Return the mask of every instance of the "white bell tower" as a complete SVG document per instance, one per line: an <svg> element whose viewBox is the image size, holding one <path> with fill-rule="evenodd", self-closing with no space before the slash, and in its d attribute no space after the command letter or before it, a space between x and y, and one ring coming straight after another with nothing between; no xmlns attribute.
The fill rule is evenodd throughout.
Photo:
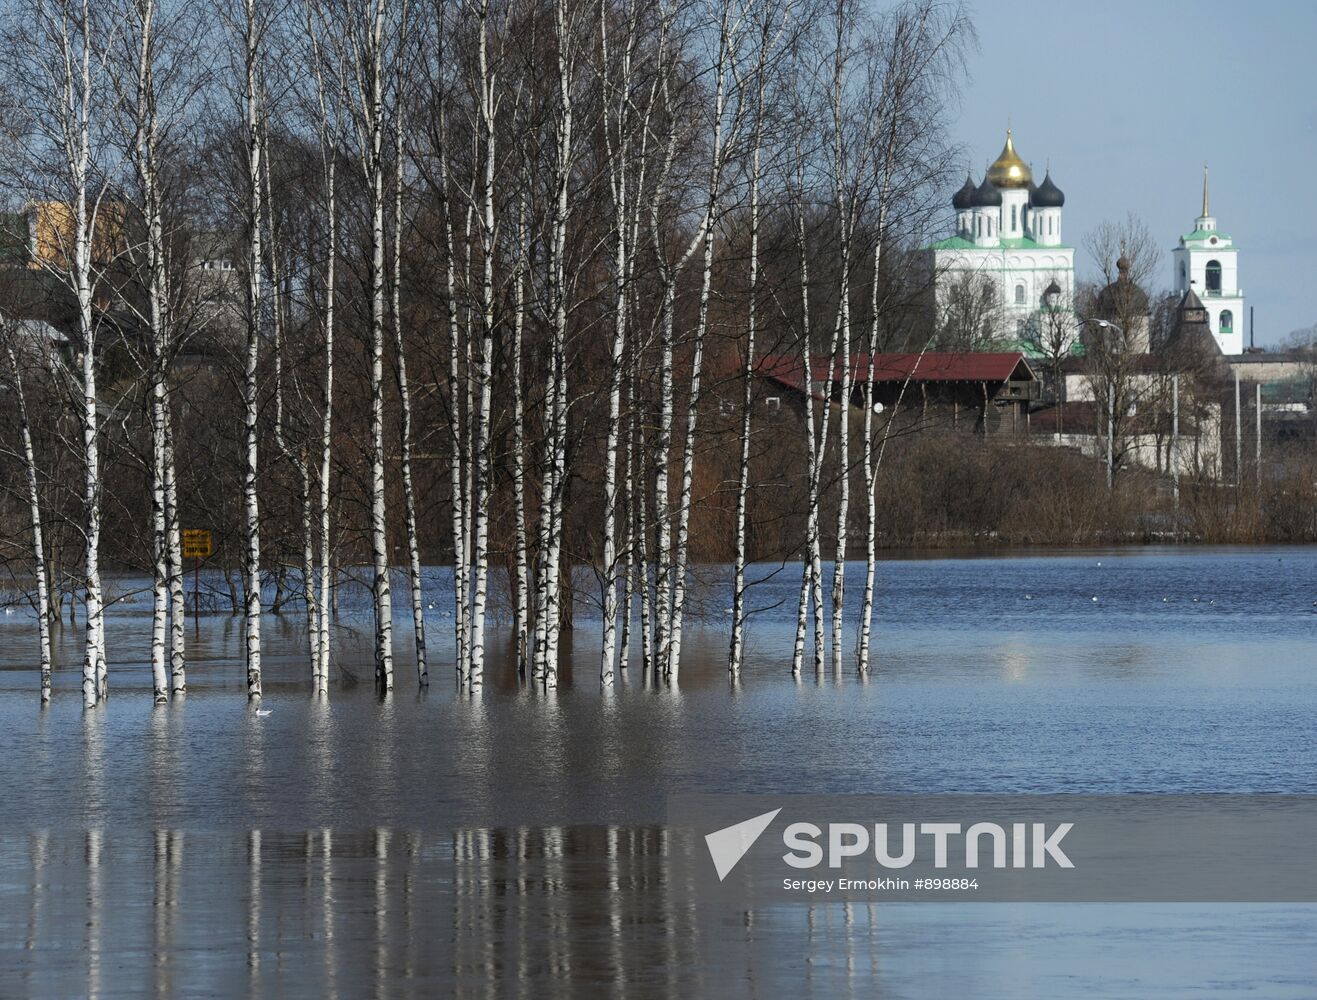
<svg viewBox="0 0 1317 1000"><path fill-rule="evenodd" d="M1196 219L1194 231L1180 237L1178 246L1172 250L1175 291L1181 295L1192 288L1201 300L1207 312L1209 328L1224 355L1242 354L1244 346L1244 294L1238 283L1238 251L1229 235L1218 230L1216 220L1210 213L1208 169L1204 166L1201 216Z"/></svg>

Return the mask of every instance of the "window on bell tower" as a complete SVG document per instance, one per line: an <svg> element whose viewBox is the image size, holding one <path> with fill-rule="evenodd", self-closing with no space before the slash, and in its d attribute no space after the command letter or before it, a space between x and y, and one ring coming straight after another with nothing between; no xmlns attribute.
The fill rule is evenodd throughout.
<svg viewBox="0 0 1317 1000"><path fill-rule="evenodd" d="M1215 260L1210 260L1206 266L1206 288L1209 293L1219 293L1221 290L1221 265L1219 261Z"/></svg>
<svg viewBox="0 0 1317 1000"><path fill-rule="evenodd" d="M1220 333L1224 334L1233 332L1233 315L1231 310L1223 310L1220 315L1219 323Z"/></svg>
<svg viewBox="0 0 1317 1000"><path fill-rule="evenodd" d="M1017 214L1018 210L1016 206L1012 205L1011 210L1011 227L1013 231L1018 228L1018 218Z"/></svg>

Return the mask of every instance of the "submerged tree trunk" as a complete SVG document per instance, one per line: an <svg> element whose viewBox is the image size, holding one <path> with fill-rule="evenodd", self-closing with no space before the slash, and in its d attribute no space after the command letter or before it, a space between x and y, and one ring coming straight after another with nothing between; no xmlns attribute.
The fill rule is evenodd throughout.
<svg viewBox="0 0 1317 1000"><path fill-rule="evenodd" d="M489 443L491 430L494 334L494 259L496 251L495 210L495 105L494 82L489 63L488 42L489 0L483 0L479 16L480 121L483 127L483 176L480 221L482 261L481 301L481 344L479 362L479 398L476 419L474 451L473 537L474 551L474 590L471 612L471 653L470 690L472 694L480 693L484 680L486 604L487 600L489 515L492 481Z"/></svg>
<svg viewBox="0 0 1317 1000"><path fill-rule="evenodd" d="M243 388L245 457L243 488L245 516L244 588L245 620L245 650L248 698L259 701L262 694L261 667L261 592L259 510L257 487L258 461L258 367L260 347L261 271L263 264L262 241L261 133L262 115L259 88L259 59L260 27L257 22L257 0L245 0L245 57L246 85L245 96L247 159L247 191L246 222L248 229L246 352Z"/></svg>
<svg viewBox="0 0 1317 1000"><path fill-rule="evenodd" d="M525 419L523 395L523 344L526 270L529 262L528 231L526 216L526 203L523 197L519 204L518 227L518 252L514 285L514 305L511 385L513 397L513 487L515 528L514 633L515 657L519 676L526 675L529 652L529 567L525 486Z"/></svg>
<svg viewBox="0 0 1317 1000"><path fill-rule="evenodd" d="M406 361L401 303L401 286L403 231L403 158L404 143L401 109L397 109L394 120L395 174L394 203L394 236L392 278L392 305L397 389L401 414L400 443L400 468L404 498L404 524L408 556L409 584L413 622L418 684L423 687L428 684L428 669L422 581L412 463L413 420L411 394Z"/></svg>
<svg viewBox="0 0 1317 1000"><path fill-rule="evenodd" d="M677 536L673 564L671 622L665 675L671 680L677 680L680 662L690 519L691 513L698 410L701 394L703 355L708 328L714 254L714 235L719 216L726 143L725 115L729 66L736 61L735 40L739 18L728 6L722 9L715 69L716 81L711 122L711 156L708 179L708 192L701 235L703 246L703 267L692 359L682 466L682 482L678 510Z"/></svg>
<svg viewBox="0 0 1317 1000"><path fill-rule="evenodd" d="M766 86L766 64L770 54L770 9L764 9L761 23L762 31L755 75L755 104L750 173L750 250L745 351L742 371L743 383L739 466L734 536L732 620L728 668L733 677L739 674L744 656L746 605L746 570L748 543L747 530L752 431L760 238L760 187Z"/></svg>
<svg viewBox="0 0 1317 1000"><path fill-rule="evenodd" d="M51 646L51 613L37 469L23 378L12 343L6 343L6 351L18 404L23 460L27 490L32 541L32 556L37 595L36 609L38 618L40 686L40 696L42 704L49 703L51 696L52 651Z"/></svg>
<svg viewBox="0 0 1317 1000"><path fill-rule="evenodd" d="M324 355L325 363L324 394L322 403L320 472L319 477L319 578L317 662L313 674L316 692L327 693L330 661L330 614L332 575L331 556L331 491L334 382L334 312L337 250L336 191L336 177L333 153L326 155L326 210L328 223L324 315Z"/></svg>
<svg viewBox="0 0 1317 1000"><path fill-rule="evenodd" d="M553 390L546 393L545 416L545 482L548 488L541 495L541 574L537 621L537 640L542 636L544 649L536 649L536 668L541 671L546 689L558 687L558 648L561 626L561 563L563 527L562 517L566 480L567 382L566 361L567 299L567 234L575 120L572 89L577 51L567 0L556 0L554 10L557 51L558 98L554 117L555 161L552 179L554 196L549 259L551 352L549 379Z"/></svg>
<svg viewBox="0 0 1317 1000"><path fill-rule="evenodd" d="M170 678L171 694L178 695L186 692L186 646L185 642L186 604L176 466L171 413L167 407L164 424L164 474L167 545L167 571L170 607Z"/></svg>
<svg viewBox="0 0 1317 1000"><path fill-rule="evenodd" d="M467 518L468 498L463 471L463 458L466 447L463 431L463 394L461 390L461 337L457 300L457 253L452 218L453 205L449 193L449 157L446 102L441 98L437 109L440 149L438 160L439 174L438 195L443 211L446 278L445 296L448 334L448 359L447 384L449 407L448 434L450 449L449 477L451 494L451 535L453 551L453 577L455 630L456 678L458 686L464 688L468 681L470 664L467 638L469 583L468 579Z"/></svg>
<svg viewBox="0 0 1317 1000"><path fill-rule="evenodd" d="M797 612L797 620L792 661L792 674L798 677L802 670L808 620L810 590L815 578L814 572L818 535L817 494L815 486L819 461L817 436L815 430L813 377L810 336L810 314L808 252L805 227L803 181L798 174L798 200L796 215L796 226L802 318L800 353L804 391L808 497L805 546L802 555L802 577ZM797 147L798 169L801 151ZM823 404L826 422L826 399Z"/></svg>
<svg viewBox="0 0 1317 1000"><path fill-rule="evenodd" d="M361 69L368 82L369 94L363 94L364 147L371 214L371 252L369 281L371 302L370 333L370 496L373 579L375 677L377 685L386 691L393 688L392 608L385 483L384 414L385 238L384 166L383 159L383 47L386 0L375 0L369 40Z"/></svg>

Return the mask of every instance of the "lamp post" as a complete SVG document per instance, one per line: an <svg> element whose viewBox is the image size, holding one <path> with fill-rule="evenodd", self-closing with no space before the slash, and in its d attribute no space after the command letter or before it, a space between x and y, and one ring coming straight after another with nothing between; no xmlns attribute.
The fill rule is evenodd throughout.
<svg viewBox="0 0 1317 1000"><path fill-rule="evenodd" d="M1107 393L1108 397L1107 448L1106 462L1107 470L1107 485L1109 492L1114 486L1114 389L1111 379L1108 377ZM1125 332L1122 327L1103 319L1093 318L1080 319L1079 326L1090 324L1105 332L1114 331L1124 338Z"/></svg>

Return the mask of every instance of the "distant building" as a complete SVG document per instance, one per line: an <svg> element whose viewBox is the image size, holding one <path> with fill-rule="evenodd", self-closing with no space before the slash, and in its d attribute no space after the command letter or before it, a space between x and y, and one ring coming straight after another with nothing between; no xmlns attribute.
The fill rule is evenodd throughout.
<svg viewBox="0 0 1317 1000"><path fill-rule="evenodd" d="M1009 128L1003 150L977 186L970 175L951 200L956 213L956 233L926 248L933 279L935 321L939 330L956 314L957 298L969 295L986 301L991 339L1013 342L1025 339L1030 323L1037 323L1041 312L1064 310L1073 329L1074 249L1062 243L1062 211L1066 198L1047 172L1042 183L1036 186L1030 167L1018 156Z"/></svg>
<svg viewBox="0 0 1317 1000"><path fill-rule="evenodd" d="M1124 349L1137 354L1146 354L1150 348L1149 333L1151 310L1148 294L1131 278L1131 263L1123 251L1117 261L1117 279L1098 291L1094 304L1096 318L1114 323L1122 329L1125 337ZM1084 332L1087 336L1106 336L1087 328Z"/></svg>
<svg viewBox="0 0 1317 1000"><path fill-rule="evenodd" d="M861 407L871 403L886 411L917 412L928 426L943 424L951 428L986 433L1010 431L1025 432L1031 402L1041 397L1039 380L1022 352L961 353L949 352L926 352L922 353L858 354L850 355L851 406ZM755 370L757 377L788 392L794 401L803 400L806 392L822 402L831 379L831 403L841 403L842 363L821 355L811 356L808 374L799 354L765 355L756 361Z"/></svg>
<svg viewBox="0 0 1317 1000"><path fill-rule="evenodd" d="M1172 250L1175 286L1177 293L1197 292L1207 313L1210 330L1223 354L1236 355L1243 353L1244 294L1239 285L1238 250L1229 235L1218 230L1216 220L1210 213L1208 173L1204 166L1201 216L1196 219L1194 231L1180 237L1178 246Z"/></svg>

